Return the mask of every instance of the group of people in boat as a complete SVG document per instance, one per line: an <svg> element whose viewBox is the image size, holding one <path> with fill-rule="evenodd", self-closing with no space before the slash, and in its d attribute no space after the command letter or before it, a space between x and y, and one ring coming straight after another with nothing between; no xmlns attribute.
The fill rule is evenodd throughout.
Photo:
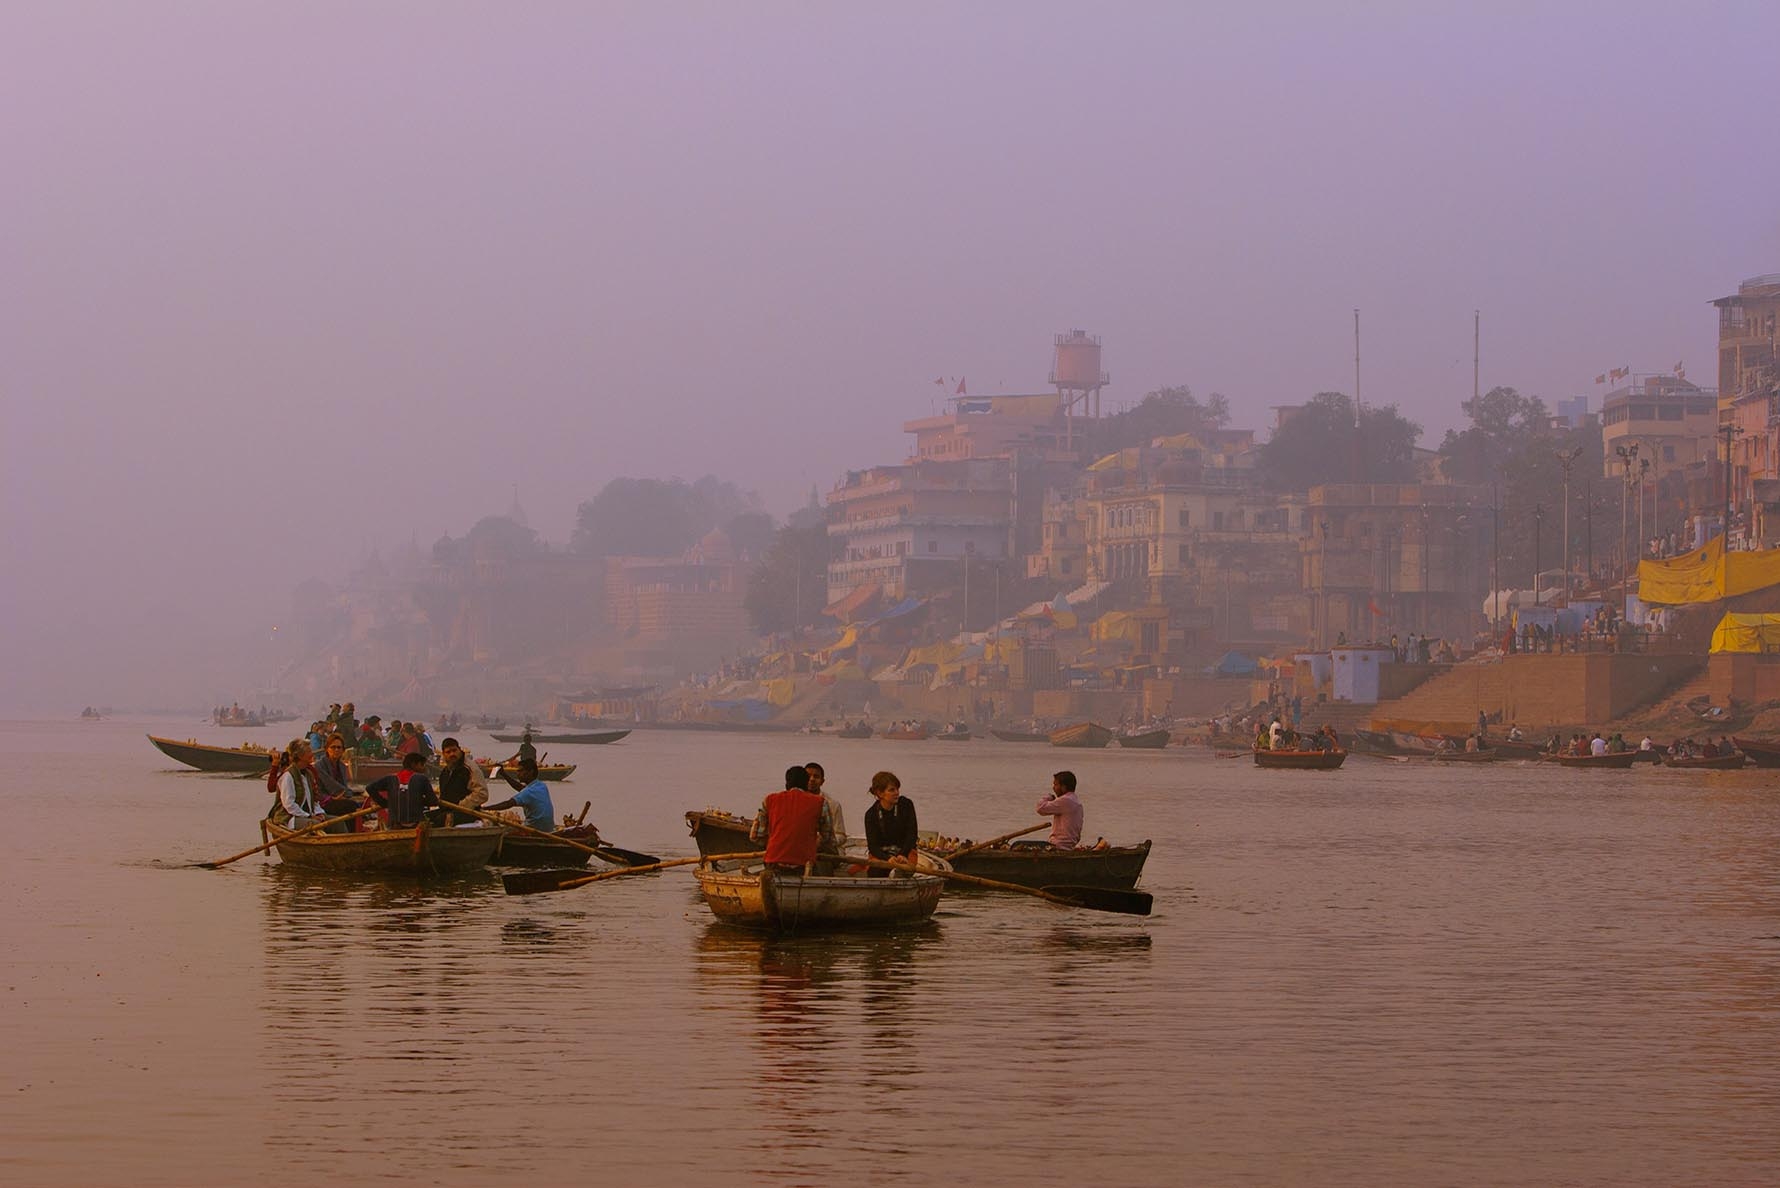
<svg viewBox="0 0 1780 1188"><path fill-rule="evenodd" d="M272 714L263 704L258 711L243 707L233 702L230 706L213 707L212 718L213 724L221 726L258 726L263 724Z"/></svg>
<svg viewBox="0 0 1780 1188"><path fill-rule="evenodd" d="M1309 734L1302 734L1276 716L1272 722L1258 727L1253 746L1257 750L1334 752L1341 749L1339 737L1335 729L1327 725L1322 725Z"/></svg>
<svg viewBox="0 0 1780 1188"><path fill-rule="evenodd" d="M1716 743L1709 737L1697 741L1690 736L1674 740L1664 753L1671 758L1700 758L1707 759L1723 757L1739 753L1734 741L1722 734Z"/></svg>
<svg viewBox="0 0 1780 1188"><path fill-rule="evenodd" d="M424 820L433 825L448 826L480 823L481 818L460 809L477 809L489 814L519 808L528 827L548 833L554 825L555 811L547 785L539 778L536 758L520 758L513 771L498 767L497 773L514 791L513 797L489 804L487 777L455 738L447 737L440 745L436 785L429 773L428 757L415 750L402 755L402 769L356 788L351 781L343 733L330 732L318 757L308 737L295 739L271 758L266 785L275 798L267 817L288 828L299 829L348 817L328 826L329 830L348 831L365 828L412 828ZM368 808L377 810L363 818L353 816Z"/></svg>
<svg viewBox="0 0 1780 1188"><path fill-rule="evenodd" d="M764 797L750 830L750 838L763 848L766 867L781 873L806 874L823 854L842 854L847 840L843 811L838 799L825 791L826 773L821 763L813 762L786 769L784 789ZM864 815L866 849L871 858L913 870L916 865L920 831L914 802L901 794L901 780L891 771L879 771L872 776L869 789L872 800ZM1053 820L1047 844L1057 849L1075 849L1081 844L1084 816L1074 772L1054 772L1050 793L1037 801L1036 812ZM892 872L873 866L870 877L885 877Z"/></svg>
<svg viewBox="0 0 1780 1188"><path fill-rule="evenodd" d="M311 723L307 737L312 748L318 752L324 749L327 739L337 733L345 740L349 751L361 757L379 759L402 758L417 752L430 762L438 751L434 737L421 722L395 719L385 728L379 714L370 714L361 721L357 718L354 703L331 704L328 715ZM457 728L440 724L440 731Z"/></svg>

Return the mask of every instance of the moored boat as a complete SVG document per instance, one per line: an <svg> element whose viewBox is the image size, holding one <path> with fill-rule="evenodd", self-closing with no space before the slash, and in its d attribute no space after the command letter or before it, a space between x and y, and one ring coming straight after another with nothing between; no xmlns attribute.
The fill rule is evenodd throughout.
<svg viewBox="0 0 1780 1188"><path fill-rule="evenodd" d="M1662 765L1669 768L1703 770L1736 770L1745 766L1746 756L1739 751L1710 757L1697 756L1687 757L1670 757L1663 760Z"/></svg>
<svg viewBox="0 0 1780 1188"><path fill-rule="evenodd" d="M1055 849L1043 843L1005 844L971 851L953 859L950 852L966 848L964 844L922 848L948 861L957 873L1038 889L1053 886L1084 886L1133 889L1141 873L1152 844L1148 839L1134 846L1081 847L1065 850Z"/></svg>
<svg viewBox="0 0 1780 1188"><path fill-rule="evenodd" d="M1049 739L1051 745L1057 747L1082 748L1105 748L1114 737L1114 731L1092 722L1084 722L1060 729L1051 733Z"/></svg>
<svg viewBox="0 0 1780 1188"><path fill-rule="evenodd" d="M925 726L912 728L899 728L887 730L883 733L882 737L889 740L912 741L917 741L926 739L931 735Z"/></svg>
<svg viewBox="0 0 1780 1188"><path fill-rule="evenodd" d="M565 842L578 842L582 846L596 846L599 840L597 829L592 824L556 830L549 839L509 830L491 861L492 865L570 868L586 866L593 856L585 850Z"/></svg>
<svg viewBox="0 0 1780 1188"><path fill-rule="evenodd" d="M836 738L847 739L863 739L872 737L873 731L869 723L862 722L852 725L846 726L835 732Z"/></svg>
<svg viewBox="0 0 1780 1188"><path fill-rule="evenodd" d="M353 756L348 759L351 778L355 783L364 784L385 776L398 774L402 769L401 760ZM547 782L558 782L566 779L577 769L575 764L540 764L538 768L539 778ZM436 779L439 772L439 762L435 759L429 761L426 769L430 778ZM495 761L478 758L477 763L486 774L499 764Z"/></svg>
<svg viewBox="0 0 1780 1188"><path fill-rule="evenodd" d="M1252 751L1256 766L1267 768L1309 770L1332 770L1340 767L1348 754L1345 750L1318 751L1257 749Z"/></svg>
<svg viewBox="0 0 1780 1188"><path fill-rule="evenodd" d="M1432 761L1446 763L1481 763L1492 762L1504 757L1499 751L1493 748L1471 751L1456 749L1437 751L1431 755Z"/></svg>
<svg viewBox="0 0 1780 1188"><path fill-rule="evenodd" d="M968 727L949 727L932 736L938 741L967 741L971 739L972 735Z"/></svg>
<svg viewBox="0 0 1780 1188"><path fill-rule="evenodd" d="M1170 732L1164 728L1130 735L1117 735L1117 742L1122 747L1140 749L1161 749L1166 747L1170 739Z"/></svg>
<svg viewBox="0 0 1780 1188"><path fill-rule="evenodd" d="M700 854L705 856L742 853L758 849L749 836L753 821L718 809L708 809L703 811L693 810L685 812L685 819Z"/></svg>
<svg viewBox="0 0 1780 1188"><path fill-rule="evenodd" d="M578 744L601 745L617 742L632 732L627 729L615 730L558 732L547 733L531 731L531 742L543 744ZM493 731L490 736L500 742L521 743L524 739L524 733Z"/></svg>
<svg viewBox="0 0 1780 1188"><path fill-rule="evenodd" d="M1639 759L1639 752L1632 750L1596 755L1570 755L1560 754L1552 758L1561 765L1567 767L1627 770Z"/></svg>
<svg viewBox="0 0 1780 1188"><path fill-rule="evenodd" d="M292 830L273 821L262 820L262 837L275 843L282 862L295 868L343 873L368 874L442 875L459 874L487 865L509 832L504 828L481 825L445 828L423 825L413 828L369 831L360 833L316 833L297 837Z"/></svg>
<svg viewBox="0 0 1780 1188"><path fill-rule="evenodd" d="M1027 732L991 728L990 733L999 740L1007 742L1024 743L1043 743L1049 741L1050 735L1045 733Z"/></svg>
<svg viewBox="0 0 1780 1188"><path fill-rule="evenodd" d="M843 874L826 876L785 874L755 862L733 870L720 870L701 864L694 874L706 902L718 920L739 926L784 931L903 926L923 923L933 915L946 885L939 876L925 873L875 878ZM922 854L922 867L948 869L943 862Z"/></svg>
<svg viewBox="0 0 1780 1188"><path fill-rule="evenodd" d="M160 751L176 761L201 771L261 775L266 774L272 752L252 744L234 748L200 744L194 740L182 741L148 735L149 740Z"/></svg>
<svg viewBox="0 0 1780 1188"><path fill-rule="evenodd" d="M1738 737L1734 737L1732 741L1740 752L1744 753L1755 766L1766 768L1780 767L1780 741Z"/></svg>

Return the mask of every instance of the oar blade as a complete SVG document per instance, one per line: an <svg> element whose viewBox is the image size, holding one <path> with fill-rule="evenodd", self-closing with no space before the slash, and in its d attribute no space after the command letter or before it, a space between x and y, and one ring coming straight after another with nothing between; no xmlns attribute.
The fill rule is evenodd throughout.
<svg viewBox="0 0 1780 1188"><path fill-rule="evenodd" d="M594 847L599 857L614 864L626 866L636 866L653 865L663 861L659 857L614 846L602 844Z"/></svg>
<svg viewBox="0 0 1780 1188"><path fill-rule="evenodd" d="M1098 911L1147 916L1151 914L1153 898L1150 893L1141 891L1079 886L1045 886L1041 891L1056 898L1066 900L1075 906Z"/></svg>
<svg viewBox="0 0 1780 1188"><path fill-rule="evenodd" d="M569 889L588 881L591 876L583 869L552 869L550 870L524 871L502 875L503 891L509 895L525 895L554 892Z"/></svg>

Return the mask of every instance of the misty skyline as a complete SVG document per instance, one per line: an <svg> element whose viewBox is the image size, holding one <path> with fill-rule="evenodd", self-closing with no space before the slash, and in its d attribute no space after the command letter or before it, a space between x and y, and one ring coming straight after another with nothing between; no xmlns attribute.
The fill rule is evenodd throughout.
<svg viewBox="0 0 1780 1188"><path fill-rule="evenodd" d="M1353 386L1352 309L1362 310L1362 397L1401 408L1434 447L1472 391L1472 310L1482 312L1482 389L1507 383L1547 401L1605 392L1592 377L1618 365L1716 383L1714 298L1780 266L1780 209L1764 88L1780 16L1764 5L1320 6L337 4L19 4L0 14L7 159L0 354L7 370L4 711L63 711L88 703L203 703L250 684L241 641L265 637L305 576L337 581L368 549L461 534L518 497L545 540L567 542L578 505L619 475L723 479L759 493L780 517L848 470L904 458L901 422L932 411L936 377L964 377L972 394L1045 390L1052 334L1078 327L1104 338L1108 412L1166 384L1229 397L1234 425L1265 429L1274 406Z"/></svg>

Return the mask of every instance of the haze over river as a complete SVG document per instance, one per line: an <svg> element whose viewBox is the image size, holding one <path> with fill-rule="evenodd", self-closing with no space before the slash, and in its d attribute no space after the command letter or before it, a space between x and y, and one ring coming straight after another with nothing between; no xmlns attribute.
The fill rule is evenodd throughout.
<svg viewBox="0 0 1780 1188"><path fill-rule="evenodd" d="M769 939L714 924L684 869L550 895L505 897L493 872L445 884L330 881L257 856L216 872L170 866L226 856L257 842L264 782L174 771L143 735L274 744L295 726L225 731L180 719L0 723L7 772L0 1183L41 1185L386 1183L1161 1184L1775 1184L1780 1164L1780 772L1577 772L1522 763L1448 769L1354 757L1337 773L1269 772L1200 751L1062 751L1043 746L639 732L616 746L542 748L581 769L553 791L560 814L584 803L612 843L664 855L693 853L682 812L712 806L750 812L791 762L820 759L856 833L874 769L895 770L926 827L980 838L1026 825L1054 769L1079 772L1090 840L1156 841L1142 884L1157 905L1147 919L1060 909L1030 898L949 892L930 928L898 934ZM477 755L496 745L464 731Z"/></svg>

